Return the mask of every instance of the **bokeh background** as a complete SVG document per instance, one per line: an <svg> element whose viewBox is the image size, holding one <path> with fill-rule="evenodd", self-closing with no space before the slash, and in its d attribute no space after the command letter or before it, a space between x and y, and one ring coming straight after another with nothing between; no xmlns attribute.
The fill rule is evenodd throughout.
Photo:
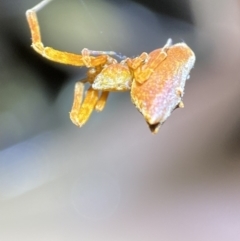
<svg viewBox="0 0 240 241"><path fill-rule="evenodd" d="M44 44L62 50L78 53L85 47L97 50L113 50L131 57L162 47L170 36L174 42L185 41L196 53L197 61L186 86L184 98L185 108L174 112L156 136L151 134L143 118L131 102L129 93L112 93L105 109L102 113L94 113L87 124L81 130L71 123L68 114L71 108L75 82L85 77L86 69L60 65L44 59L30 48L30 34L25 17L25 11L37 4L40 0L0 0L0 241L64 241L68 240L99 241L134 241L157 240L178 241L223 241L227 240L240 241L240 134L240 3L236 0L209 1L187 0L151 0L147 1L115 0L54 0L38 14Z"/></svg>

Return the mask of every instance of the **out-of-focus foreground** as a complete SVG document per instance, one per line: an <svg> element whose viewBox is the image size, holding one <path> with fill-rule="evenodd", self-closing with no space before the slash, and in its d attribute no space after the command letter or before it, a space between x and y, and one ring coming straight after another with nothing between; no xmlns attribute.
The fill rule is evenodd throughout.
<svg viewBox="0 0 240 241"><path fill-rule="evenodd" d="M30 34L25 17L25 11L37 4L39 0L5 1L0 2L0 200L0 240L15 241L115 240L124 240L210 241L240 240L240 147L240 113L239 109L240 93L240 5L237 0L209 1L189 0L193 24L152 11L145 6L131 1L104 1L92 0L54 1L38 13L44 44L62 50L79 53L83 47L99 50L113 50L131 57L163 46L170 36L174 42L185 41L196 53L197 61L186 86L184 98L185 109L175 110L156 136L152 135L142 117L131 103L129 93L112 93L104 111L100 113L94 113L89 121L81 130L70 122L68 113L71 109L74 83L85 76L86 69L59 65L48 61L37 55L30 47ZM181 12L185 11L184 7L174 1L170 1Z"/></svg>

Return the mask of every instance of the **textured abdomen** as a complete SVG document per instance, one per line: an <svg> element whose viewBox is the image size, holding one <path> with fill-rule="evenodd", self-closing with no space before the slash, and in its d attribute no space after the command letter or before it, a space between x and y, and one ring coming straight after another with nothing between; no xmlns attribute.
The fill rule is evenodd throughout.
<svg viewBox="0 0 240 241"><path fill-rule="evenodd" d="M181 104L183 107L182 98L183 94L186 80L189 76L190 71L194 64L195 60L195 56L192 50L184 43L180 43L172 46L165 50L167 54L166 59L161 62L154 71L150 78L142 84L137 83L137 81L133 81L131 92L131 97L133 102L140 112L142 113L150 127L153 132L156 133L160 125L163 124L170 115L173 110ZM150 58L154 56L154 51L149 54Z"/></svg>

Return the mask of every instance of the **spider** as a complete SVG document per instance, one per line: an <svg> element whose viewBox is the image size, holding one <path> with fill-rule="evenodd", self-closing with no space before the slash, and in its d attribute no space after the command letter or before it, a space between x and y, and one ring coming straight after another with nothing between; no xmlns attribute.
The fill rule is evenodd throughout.
<svg viewBox="0 0 240 241"><path fill-rule="evenodd" d="M103 110L110 92L117 91L130 91L131 99L133 103L143 116L149 126L152 133L157 133L160 127L171 114L174 109L184 107L182 100L186 80L189 78L189 74L195 62L195 53L183 42L172 45L172 40L168 39L167 43L161 48L154 50L149 53L144 52L137 57L133 58L125 58L119 62L113 56L118 56L117 52L109 51L96 51L83 48L81 54L77 54L66 52L56 50L50 47L44 47L41 38L40 28L38 22L36 13L52 0L44 0L37 5L26 12L27 19L30 29L33 49L38 53L49 60L64 64L76 66L84 66L88 68L87 77L81 81L77 82L75 86L73 105L70 114L70 119L76 126L81 127L87 122L93 110L98 112ZM84 95L84 85L87 82L91 85Z"/></svg>

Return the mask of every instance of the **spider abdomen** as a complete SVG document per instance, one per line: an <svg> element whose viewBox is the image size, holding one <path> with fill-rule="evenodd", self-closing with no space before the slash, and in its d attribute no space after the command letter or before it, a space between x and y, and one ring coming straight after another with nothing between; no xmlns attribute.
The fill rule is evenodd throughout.
<svg viewBox="0 0 240 241"><path fill-rule="evenodd" d="M180 43L171 46L166 50L167 56L156 68L150 77L142 84L138 83L137 81L133 81L131 92L131 97L133 102L138 109L143 115L145 119L154 133L158 131L158 129L165 121L170 115L175 108L179 107L183 107L182 98L184 91L185 83L194 64L195 60L195 56L192 50L184 43ZM149 55L151 58L151 53Z"/></svg>

